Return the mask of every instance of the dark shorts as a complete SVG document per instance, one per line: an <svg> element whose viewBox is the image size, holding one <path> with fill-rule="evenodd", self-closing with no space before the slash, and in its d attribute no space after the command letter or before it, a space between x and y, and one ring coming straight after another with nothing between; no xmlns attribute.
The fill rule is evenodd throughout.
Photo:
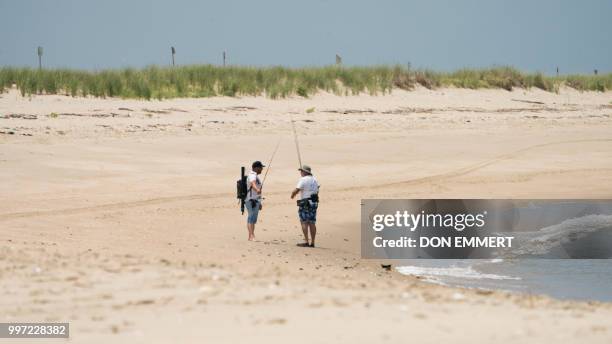
<svg viewBox="0 0 612 344"><path fill-rule="evenodd" d="M318 203L313 202L309 202L305 205L300 205L298 208L298 213L300 221L301 222L303 222L315 224L316 222L316 217L318 205Z"/></svg>

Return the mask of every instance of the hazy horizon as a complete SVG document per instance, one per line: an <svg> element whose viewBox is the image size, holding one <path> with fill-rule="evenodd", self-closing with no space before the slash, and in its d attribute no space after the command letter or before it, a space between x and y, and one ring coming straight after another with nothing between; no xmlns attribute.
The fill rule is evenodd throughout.
<svg viewBox="0 0 612 344"><path fill-rule="evenodd" d="M291 67L333 65L336 53L342 56L344 65L410 64L415 68L427 68L442 71L508 65L524 71L554 74L558 65L561 74L576 73L592 74L595 68L602 73L612 72L612 21L607 18L612 11L612 1L599 0L586 2L545 0L532 3L524 0L510 2L499 0L380 2L319 0L307 3L280 1L251 2L247 1L203 2L194 0L174 1L137 1L123 2L115 0L102 2L69 0L45 1L16 1L0 0L0 66L38 66L37 46L44 47L43 67L53 68L98 69L171 65L170 46L176 47L176 64L222 64L222 51L227 51L229 65L265 66L280 65Z"/></svg>

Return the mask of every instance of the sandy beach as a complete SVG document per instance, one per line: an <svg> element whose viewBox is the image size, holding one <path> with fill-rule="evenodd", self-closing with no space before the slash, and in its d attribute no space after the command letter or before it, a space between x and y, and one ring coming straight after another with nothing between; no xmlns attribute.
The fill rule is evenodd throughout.
<svg viewBox="0 0 612 344"><path fill-rule="evenodd" d="M235 343L239 342L344 343L466 342L577 343L608 343L612 342L612 303L555 300L545 296L436 286L380 267L380 262L360 259L360 199L371 198L612 198L612 92L581 92L563 87L558 94L537 90L416 89L412 91L395 90L387 95L338 96L321 92L309 98L223 97L147 101L43 95L23 98L16 89L0 94L0 256L1 322L34 321L70 322L71 343ZM316 249L295 247L301 238L295 203L288 197L299 176L290 120L296 123L304 163L310 164L322 187ZM234 190L240 169L257 159L267 162L280 139L280 147L265 181L263 209L256 230L257 242L248 242L244 216L240 214Z"/></svg>

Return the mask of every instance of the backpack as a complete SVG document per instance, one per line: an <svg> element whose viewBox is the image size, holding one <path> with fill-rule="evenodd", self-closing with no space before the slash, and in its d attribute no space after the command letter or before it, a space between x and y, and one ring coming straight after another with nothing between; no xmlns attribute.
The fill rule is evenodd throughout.
<svg viewBox="0 0 612 344"><path fill-rule="evenodd" d="M236 181L237 197L238 198L240 202L240 207L243 215L244 211L245 200L247 196L248 191L247 182L247 177L245 174L245 167L241 167L241 174L240 179Z"/></svg>

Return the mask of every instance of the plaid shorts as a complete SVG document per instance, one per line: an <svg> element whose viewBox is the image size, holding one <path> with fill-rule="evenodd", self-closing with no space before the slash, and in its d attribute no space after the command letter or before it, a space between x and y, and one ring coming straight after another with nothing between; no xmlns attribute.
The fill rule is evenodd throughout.
<svg viewBox="0 0 612 344"><path fill-rule="evenodd" d="M318 206L318 202L309 202L304 205L300 205L298 208L298 213L300 221L301 222L303 222L315 224L316 222L316 215Z"/></svg>

